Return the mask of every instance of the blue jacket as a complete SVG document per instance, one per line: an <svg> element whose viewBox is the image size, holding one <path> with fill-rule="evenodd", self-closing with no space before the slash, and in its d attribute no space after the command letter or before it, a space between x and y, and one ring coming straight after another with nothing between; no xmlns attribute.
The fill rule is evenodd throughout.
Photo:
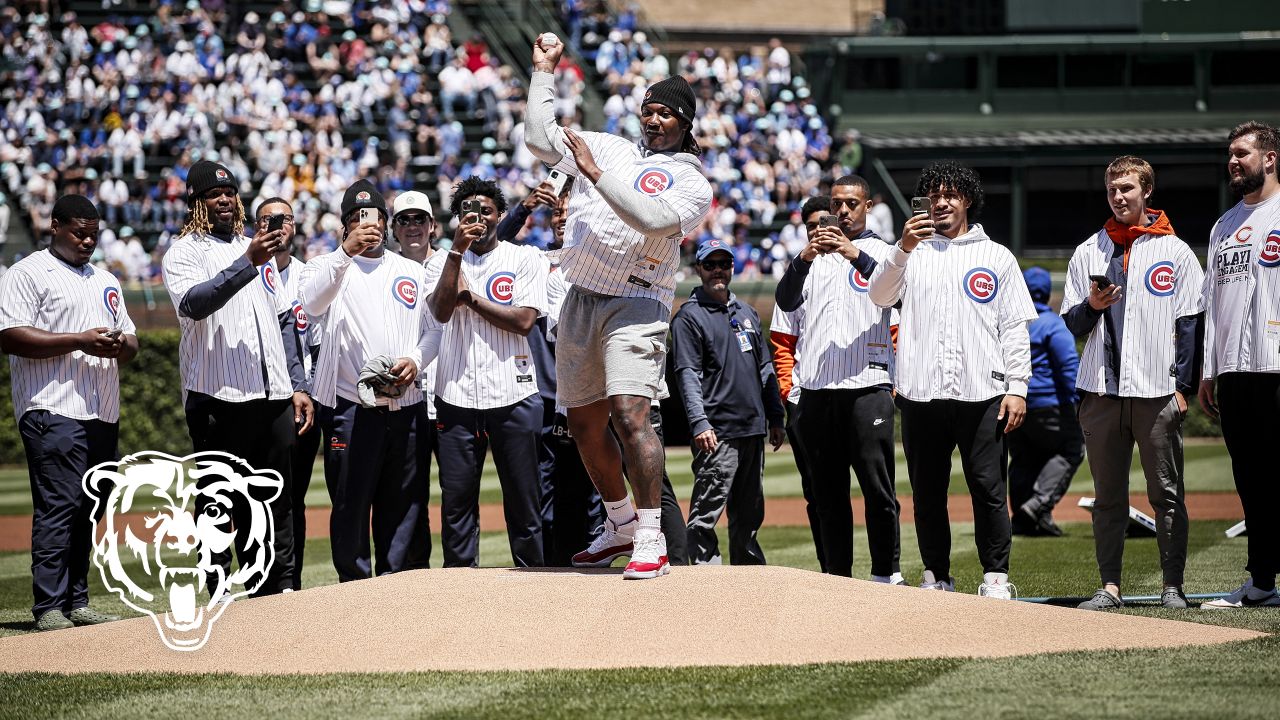
<svg viewBox="0 0 1280 720"><path fill-rule="evenodd" d="M1032 374L1028 387L1027 410L1047 407L1070 406L1076 402L1076 379L1079 363L1074 338L1061 316L1047 305L1051 287L1050 274L1042 268L1035 267L1027 269L1024 274L1038 317L1030 323L1029 330L1031 350Z"/></svg>

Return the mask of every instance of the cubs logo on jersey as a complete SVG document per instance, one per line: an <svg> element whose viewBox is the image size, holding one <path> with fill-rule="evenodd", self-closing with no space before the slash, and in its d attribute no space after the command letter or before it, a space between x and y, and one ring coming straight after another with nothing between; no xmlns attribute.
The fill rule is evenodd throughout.
<svg viewBox="0 0 1280 720"><path fill-rule="evenodd" d="M998 290L998 279L995 273L987 268L979 267L971 270L964 276L963 285L964 292L971 300L983 304L988 303L996 297Z"/></svg>
<svg viewBox="0 0 1280 720"><path fill-rule="evenodd" d="M864 293L869 292L869 281L861 275L861 273L855 268L850 268L848 275L848 282L854 291Z"/></svg>
<svg viewBox="0 0 1280 720"><path fill-rule="evenodd" d="M260 276L264 286L268 292L274 295L276 291L276 281L274 268L268 263L263 265L260 270Z"/></svg>
<svg viewBox="0 0 1280 720"><path fill-rule="evenodd" d="M658 167L649 167L641 171L634 184L635 189L649 196L657 196L673 185L674 179L670 172Z"/></svg>
<svg viewBox="0 0 1280 720"><path fill-rule="evenodd" d="M369 192L365 191L361 191L357 193L355 200L358 203L365 203L371 201L371 196Z"/></svg>
<svg viewBox="0 0 1280 720"><path fill-rule="evenodd" d="M393 281L392 294L395 299L409 309L415 309L418 296L418 285L413 279L403 276L399 276Z"/></svg>
<svg viewBox="0 0 1280 720"><path fill-rule="evenodd" d="M1280 266L1280 229L1270 231L1266 238L1258 255L1258 265L1269 268Z"/></svg>
<svg viewBox="0 0 1280 720"><path fill-rule="evenodd" d="M295 319L295 328L298 335L306 335L309 325L309 318L303 309L301 303L295 299L290 306Z"/></svg>
<svg viewBox="0 0 1280 720"><path fill-rule="evenodd" d="M1166 297L1174 293L1176 284L1175 265L1169 261L1161 261L1152 265L1146 272L1144 278L1145 287L1153 296Z"/></svg>
<svg viewBox="0 0 1280 720"><path fill-rule="evenodd" d="M486 283L486 295L490 301L503 305L509 305L513 302L515 274L506 271L496 273L490 277Z"/></svg>
<svg viewBox="0 0 1280 720"><path fill-rule="evenodd" d="M118 322L121 302L121 297L120 290L115 287L109 287L104 290L103 299L108 312L114 321Z"/></svg>

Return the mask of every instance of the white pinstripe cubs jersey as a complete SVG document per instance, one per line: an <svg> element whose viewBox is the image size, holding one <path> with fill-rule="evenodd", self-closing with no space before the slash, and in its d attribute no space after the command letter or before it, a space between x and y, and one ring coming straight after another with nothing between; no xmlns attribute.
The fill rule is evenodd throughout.
<svg viewBox="0 0 1280 720"><path fill-rule="evenodd" d="M320 333L313 320L302 308L298 290L301 273L306 263L296 257L291 257L289 264L279 272L280 290L290 302L290 309L294 317L295 329L300 341L305 376L310 380L313 370L310 349L319 345Z"/></svg>
<svg viewBox="0 0 1280 720"><path fill-rule="evenodd" d="M686 153L670 155L649 152L635 143L606 133L582 132L580 136L588 145L598 166L606 173L622 180L637 193L665 202L680 219L680 230L668 237L647 237L623 222L590 182L575 182L570 194L561 267L568 282L594 292L611 296L652 298L671 308L675 291L675 273L680 263L679 246L682 238L695 230L711 207L712 193L697 157ZM566 152L557 169L577 177L578 171L571 153Z"/></svg>
<svg viewBox="0 0 1280 720"><path fill-rule="evenodd" d="M793 354L793 364L791 370L791 385L786 399L788 403L798 403L801 395L802 390L797 380L797 370L799 362L799 339L804 333L805 308L804 304L792 312L782 311L775 301L769 331L797 337L797 347Z"/></svg>
<svg viewBox="0 0 1280 720"><path fill-rule="evenodd" d="M425 367L421 367L416 383L421 393L427 410L428 418L432 420L436 420L436 411L434 402L435 392L438 346L440 337L435 337L435 343L436 353L432 353L429 358L424 357ZM430 258L421 262L424 269L424 284L425 282L425 267ZM438 335L443 329L437 326L434 331ZM428 321L434 325L438 325L432 316ZM431 314L429 308L423 308L427 316Z"/></svg>
<svg viewBox="0 0 1280 720"><path fill-rule="evenodd" d="M392 252L386 252L379 258L351 257L340 247L335 251L315 258L304 267L299 282L299 292L303 311L325 317L325 341L318 355L311 393L316 401L331 408L336 406L336 397L359 403L357 384L361 368L371 359L379 355L410 358L421 369L427 334L435 322L425 304L423 266ZM399 399L378 397L378 406L397 409L422 401L422 394L416 385L409 385Z"/></svg>
<svg viewBox="0 0 1280 720"><path fill-rule="evenodd" d="M497 328L471 308L459 306L443 328L437 370L436 396L454 406L473 409L491 409L512 405L538 392L537 378L527 337ZM499 241L492 251L479 256L469 250L462 255L461 271L469 290L499 305L533 308L541 315L546 315L548 262L539 249ZM436 288L448 253L437 253L426 265L426 286L429 294Z"/></svg>
<svg viewBox="0 0 1280 720"><path fill-rule="evenodd" d="M890 309L876 306L869 297L869 282L844 258L834 253L815 257L802 289L802 299L806 322L805 332L797 335L795 380L804 390L857 389L881 385L892 385L895 360L889 328ZM877 261L877 268L884 263L891 248L876 236L853 241L856 247Z"/></svg>
<svg viewBox="0 0 1280 720"><path fill-rule="evenodd" d="M77 268L58 259L48 249L31 254L17 263L0 278L0 331L18 327L30 327L54 333L79 333L96 327L119 328L127 335L137 334L134 324L127 314L118 282L112 275L88 264ZM99 420L112 423L118 422L120 405L117 360L87 355L77 351L45 359L34 359L10 355L11 389L15 415L19 420L27 411L39 409L77 420Z"/></svg>
<svg viewBox="0 0 1280 720"><path fill-rule="evenodd" d="M1038 316L1015 258L1009 250L991 240L977 223L953 241L940 234L920 243L909 255L894 245L886 261L878 266L869 284L872 300L886 308L901 300L896 379L897 392L911 401L941 400L982 401L1004 394L1026 397L1031 371L1028 323Z"/></svg>
<svg viewBox="0 0 1280 720"><path fill-rule="evenodd" d="M181 332L180 365L184 390L202 393L229 402L241 402L257 399L289 399L293 391L288 371L278 315L291 309L285 293L278 292L278 277L274 260L257 267L258 278L240 289L219 309L201 321L178 315ZM165 285L176 310L190 288L212 279L246 254L250 239L240 235L228 243L205 234L194 233L178 238L163 256L162 266Z"/></svg>
<svg viewBox="0 0 1280 720"><path fill-rule="evenodd" d="M1203 378L1210 379L1227 372L1280 373L1280 192L1266 201L1252 205L1241 202L1223 215L1215 225L1211 235L1204 289L1206 318L1205 327Z"/></svg>
<svg viewBox="0 0 1280 720"><path fill-rule="evenodd" d="M1196 315L1201 311L1203 272L1192 250L1175 235L1144 235L1134 241L1129 255L1126 287L1121 290L1125 299L1118 391L1121 397L1154 398L1169 396L1177 389L1173 371L1176 357L1176 322L1179 317ZM1089 275L1105 275L1114 252L1114 244L1104 228L1078 246L1069 264L1060 313L1065 314L1088 298L1092 285ZM1106 348L1104 320L1100 319L1089 336L1080 357L1077 386L1080 391L1101 394L1106 392Z"/></svg>

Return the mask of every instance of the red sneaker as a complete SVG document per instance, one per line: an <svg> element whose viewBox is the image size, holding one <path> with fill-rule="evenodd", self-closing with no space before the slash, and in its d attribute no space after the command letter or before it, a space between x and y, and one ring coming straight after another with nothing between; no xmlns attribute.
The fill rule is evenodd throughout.
<svg viewBox="0 0 1280 720"><path fill-rule="evenodd" d="M639 520L634 518L629 522L619 526L606 518L604 530L590 545L587 549L572 556L571 562L574 567L609 567L616 558L624 556L631 556L633 552L633 535Z"/></svg>

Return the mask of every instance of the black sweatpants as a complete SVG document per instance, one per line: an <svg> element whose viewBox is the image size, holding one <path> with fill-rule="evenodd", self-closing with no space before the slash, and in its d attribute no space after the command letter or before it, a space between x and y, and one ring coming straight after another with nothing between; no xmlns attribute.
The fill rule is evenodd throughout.
<svg viewBox="0 0 1280 720"><path fill-rule="evenodd" d="M26 454L33 503L31 568L34 602L32 611L36 621L47 611L57 609L65 614L88 605L88 575L92 538L92 517L94 500L82 490L82 478L89 469L101 463L116 460L118 424L94 420L76 420L44 410L32 410L23 414L18 426Z"/></svg>
<svg viewBox="0 0 1280 720"><path fill-rule="evenodd" d="M797 427L813 479L813 497L817 508L826 573L852 577L853 553L853 522L850 467L856 476L865 501L868 539L872 575L888 576L900 570L900 506L895 493L894 408L891 391L873 387L854 390L803 390L799 401L800 411Z"/></svg>
<svg viewBox="0 0 1280 720"><path fill-rule="evenodd" d="M569 433L565 416L555 412L555 400L543 398L543 425L540 450L540 466L543 496L542 505L544 558L547 565L555 567L570 567L572 555L587 547L599 531L604 519L604 513L600 497L583 465L577 447Z"/></svg>
<svg viewBox="0 0 1280 720"><path fill-rule="evenodd" d="M275 594L294 587L294 541L292 470L292 454L296 439L293 407L291 401L262 399L231 403L198 392L188 392L185 407L189 433L196 451L221 451L240 458L257 470L273 470L280 474L284 484L281 492L269 505L274 527L273 545L274 557L269 574L254 596ZM232 507L232 523L238 527L250 527L249 508L238 504ZM211 557L229 573L231 556L229 551L215 554ZM237 557L246 558L244 533L237 533L235 540ZM217 576L210 574L206 583L210 593L216 589Z"/></svg>
<svg viewBox="0 0 1280 720"><path fill-rule="evenodd" d="M308 432L296 438L291 461L292 483L292 509L294 544L293 567L294 567L293 590L301 590L306 540L306 513L305 498L309 488L314 465L321 441L326 434L317 421ZM317 419L319 414L319 406L316 410Z"/></svg>
<svg viewBox="0 0 1280 720"><path fill-rule="evenodd" d="M1024 506L1034 515L1049 514L1065 494L1076 471L1084 458L1084 441L1074 405L1065 408L1054 406L1028 410L1023 425L1008 435L1010 460L1009 471L1009 492L1011 509L1016 514Z"/></svg>
<svg viewBox="0 0 1280 720"><path fill-rule="evenodd" d="M803 445L803 438L797 430L800 412L798 403L787 402L787 421L786 430L788 441L792 448L794 461L801 478L801 491L806 504L806 512L814 543L816 555L821 573L827 571L820 526L820 517L813 489L813 480Z"/></svg>
<svg viewBox="0 0 1280 720"><path fill-rule="evenodd" d="M1003 395L989 400L976 402L948 400L917 402L898 397L898 405L902 412L903 442L913 494L917 537L924 568L932 571L940 581L950 576L951 535L947 505L952 453L958 444L966 480L972 499L975 522L975 543L983 571L1007 573L1011 548L1011 525L1007 507L1007 471L1004 420L997 420Z"/></svg>
<svg viewBox="0 0 1280 720"><path fill-rule="evenodd" d="M1280 524L1275 521L1274 514L1280 506L1280 483L1277 479L1273 445L1280 436L1280 373L1227 373L1217 377L1216 390L1224 439L1231 458L1233 476L1244 511L1247 529L1248 557L1246 568L1252 577L1254 586L1264 590L1274 587L1276 575L1280 573Z"/></svg>

